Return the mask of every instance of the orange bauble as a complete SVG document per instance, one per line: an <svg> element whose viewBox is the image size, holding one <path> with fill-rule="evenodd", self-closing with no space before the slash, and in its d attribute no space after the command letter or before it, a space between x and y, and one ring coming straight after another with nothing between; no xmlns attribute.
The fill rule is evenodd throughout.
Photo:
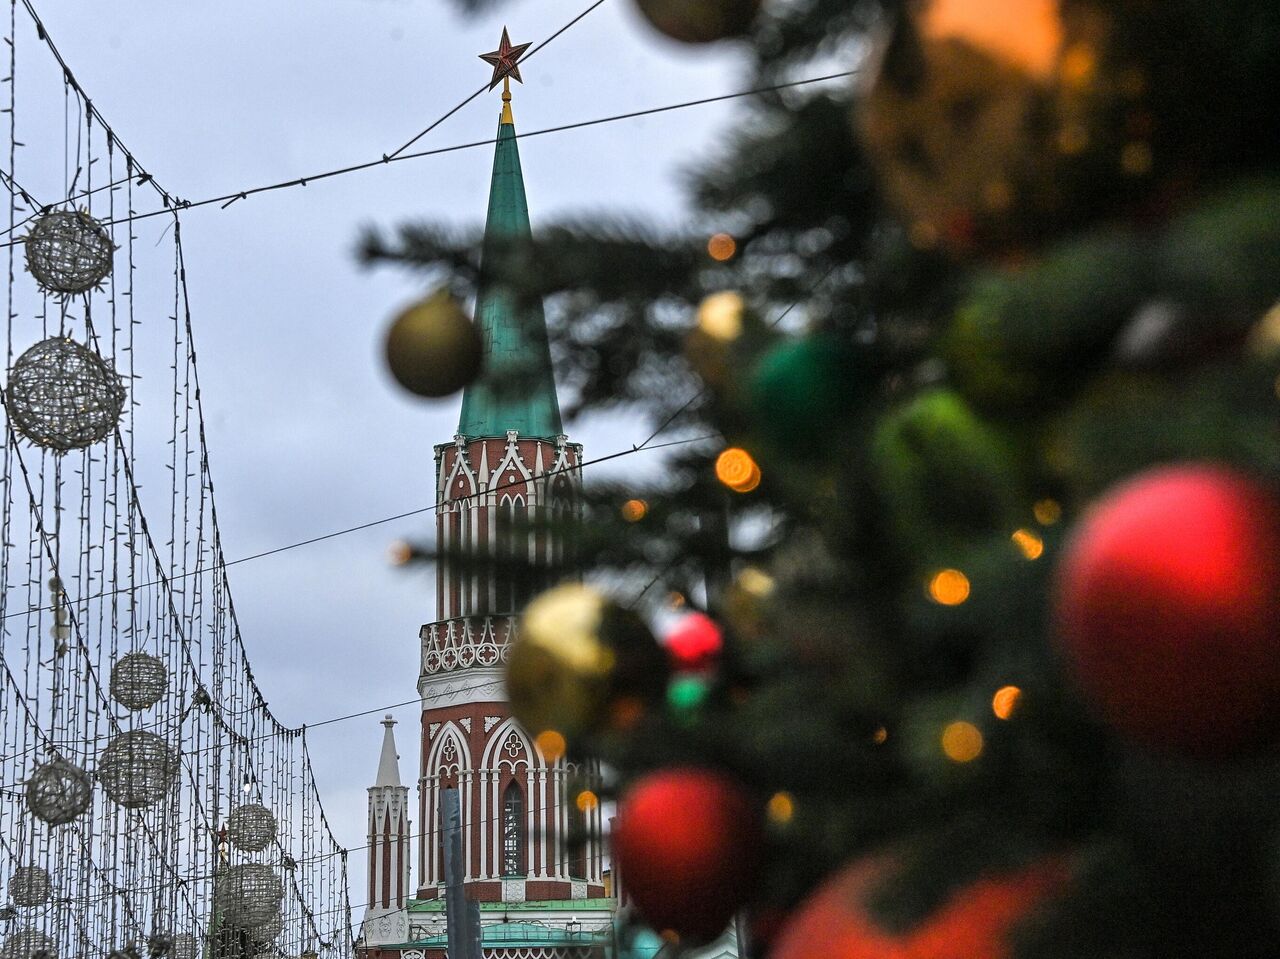
<svg viewBox="0 0 1280 959"><path fill-rule="evenodd" d="M885 930L868 911L867 902L892 862L881 855L857 861L829 881L806 903L795 912L770 954L770 959L1011 959L1009 933L1035 908L1062 890L1070 877L1068 867L1060 860L1046 860L1015 872L986 877L955 891L928 919L901 935Z"/></svg>

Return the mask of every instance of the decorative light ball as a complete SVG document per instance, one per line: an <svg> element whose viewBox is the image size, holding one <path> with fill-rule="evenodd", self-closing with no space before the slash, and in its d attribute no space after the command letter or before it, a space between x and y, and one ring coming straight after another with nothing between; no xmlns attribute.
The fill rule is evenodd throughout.
<svg viewBox="0 0 1280 959"><path fill-rule="evenodd" d="M721 933L743 902L755 881L762 835L761 810L739 783L717 772L689 767L662 770L638 779L622 797L613 835L613 848L628 891L645 921L656 930L673 930L682 937L698 941L710 940Z"/></svg>
<svg viewBox="0 0 1280 959"><path fill-rule="evenodd" d="M595 730L605 722L611 705L623 697L653 704L661 699L668 671L665 654L641 619L591 587L579 584L565 584L539 595L527 606L521 618L519 632L510 649L506 670L507 692L515 718L532 732L556 730L568 739Z"/></svg>
<svg viewBox="0 0 1280 959"><path fill-rule="evenodd" d="M52 882L49 872L41 866L22 866L15 869L9 884L9 894L14 903L21 906L38 906L48 901L52 892Z"/></svg>
<svg viewBox="0 0 1280 959"><path fill-rule="evenodd" d="M743 34L748 30L760 5L759 0L658 0L635 0L638 10L652 26L667 37L686 43L696 44L707 43Z"/></svg>
<svg viewBox="0 0 1280 959"><path fill-rule="evenodd" d="M91 349L68 338L52 337L33 345L13 363L5 396L6 405L13 424L22 435L37 445L59 451L85 448L107 437L116 425L123 409L126 395L120 379L110 364Z"/></svg>
<svg viewBox="0 0 1280 959"><path fill-rule="evenodd" d="M160 701L168 690L168 672L162 660L147 653L137 652L122 656L113 666L110 679L110 692L113 699L132 711L145 709Z"/></svg>
<svg viewBox="0 0 1280 959"><path fill-rule="evenodd" d="M682 618L665 638L665 646L676 668L683 671L699 671L713 665L721 653L724 642L723 632L720 626L706 614L694 612Z"/></svg>
<svg viewBox="0 0 1280 959"><path fill-rule="evenodd" d="M231 843L244 850L252 852L259 851L267 847L275 837L277 832L277 821L271 811L259 804L246 804L235 809L227 819L227 837Z"/></svg>
<svg viewBox="0 0 1280 959"><path fill-rule="evenodd" d="M270 922L274 918L278 917L283 896L283 886L280 878L272 866L260 863L246 863L231 867L220 882L215 896L218 907L230 922L247 929Z"/></svg>
<svg viewBox="0 0 1280 959"><path fill-rule="evenodd" d="M927 959L1013 959L1012 932L1036 907L1065 888L1070 872L1059 860L1042 861L1016 872L985 877L953 893L928 917L902 934L885 929L868 906L890 869L883 856L860 859L837 874L794 911L769 953L773 959L827 959L831 956Z"/></svg>
<svg viewBox="0 0 1280 959"><path fill-rule="evenodd" d="M31 927L25 927L15 931L0 944L0 959L57 959L57 943L52 937Z"/></svg>
<svg viewBox="0 0 1280 959"><path fill-rule="evenodd" d="M25 239L27 268L43 288L50 292L64 294L80 293L97 287L111 272L114 247L109 236L100 223L87 213L71 210L53 210L40 216Z"/></svg>
<svg viewBox="0 0 1280 959"><path fill-rule="evenodd" d="M103 751L98 763L97 776L109 796L118 803L128 808L138 808L150 805L162 799L172 786L178 771L177 755L167 742L156 734L144 731L131 731L116 735Z"/></svg>
<svg viewBox="0 0 1280 959"><path fill-rule="evenodd" d="M284 918L278 914L264 922L255 924L246 930L253 941L264 945L275 941L284 930Z"/></svg>
<svg viewBox="0 0 1280 959"><path fill-rule="evenodd" d="M53 759L36 767L26 784L25 794L28 807L34 816L51 825L60 825L73 821L90 807L92 799L92 781L88 773L79 767L63 759Z"/></svg>
<svg viewBox="0 0 1280 959"><path fill-rule="evenodd" d="M426 299L402 311L393 322L388 332L385 347L387 363L394 377L406 390L421 396L435 398L447 396L470 384L480 374L484 351L482 339L474 323L448 290L442 288Z"/></svg>
<svg viewBox="0 0 1280 959"><path fill-rule="evenodd" d="M1068 664L1086 698L1105 721L1121 733L1150 745L1210 759L1272 745L1280 728L1280 502L1273 490L1243 473L1213 464L1181 464L1149 470L1114 489L1093 506L1071 538L1057 572L1055 614L1058 639Z"/></svg>
<svg viewBox="0 0 1280 959"><path fill-rule="evenodd" d="M170 951L171 959L197 959L197 948L196 941L193 935L189 933L180 933L173 936Z"/></svg>

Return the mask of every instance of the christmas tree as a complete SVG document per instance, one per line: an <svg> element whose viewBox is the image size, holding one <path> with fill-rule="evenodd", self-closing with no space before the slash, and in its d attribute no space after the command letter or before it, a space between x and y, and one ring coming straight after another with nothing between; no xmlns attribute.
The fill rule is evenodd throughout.
<svg viewBox="0 0 1280 959"><path fill-rule="evenodd" d="M700 222L684 236L659 236L630 224L569 222L508 245L418 224L366 239L365 255L447 272L457 294L499 288L516 302L545 302L558 378L573 394L567 413L622 407L648 416L656 439L714 434L715 443L684 447L664 483L648 488L592 484L570 566L624 585L609 602L590 590L536 598L511 668L512 701L527 725L564 732L570 751L606 762L620 806L615 851L642 921L690 942L708 938L739 913L756 955L964 957L1274 956L1280 953L1280 761L1280 125L1280 7L1271 0L952 0L778 3L637 1L653 26L681 42L739 42L750 54L758 95L719 159L691 179ZM669 598L698 607L665 639L668 667L654 666L651 638L622 604L646 614ZM857 75L840 93L780 87L835 57ZM578 632L537 629L547 610L576 610Z"/></svg>

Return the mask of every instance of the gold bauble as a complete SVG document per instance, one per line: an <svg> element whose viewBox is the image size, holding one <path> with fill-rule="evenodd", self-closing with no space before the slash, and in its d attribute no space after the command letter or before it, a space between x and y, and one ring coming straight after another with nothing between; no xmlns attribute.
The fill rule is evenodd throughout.
<svg viewBox="0 0 1280 959"><path fill-rule="evenodd" d="M454 297L446 289L440 289L426 299L402 311L393 322L387 334L386 355L388 365L397 382L410 392L427 397L443 397L458 391L475 380L482 367L483 343L477 328Z"/></svg>
<svg viewBox="0 0 1280 959"><path fill-rule="evenodd" d="M1110 107L1118 95L1116 75L1105 69L1110 26L1101 13L1089 4L1075 4L1068 12L1058 0L926 0L903 19L881 49L872 82L860 104L858 118L862 141L879 173L885 195L902 216L912 243L921 248L940 246L959 254L985 251L1012 253L1046 234L1055 223L1081 217L1078 207L1088 186L1080 182L1093 152L1111 148Z"/></svg>
<svg viewBox="0 0 1280 959"><path fill-rule="evenodd" d="M712 42L746 33L760 6L759 0L636 0L637 9L653 27L668 37L682 42L695 44Z"/></svg>
<svg viewBox="0 0 1280 959"><path fill-rule="evenodd" d="M517 637L510 649L507 667L507 691L514 717L533 733L554 729L569 739L597 729L606 723L615 700L636 698L649 703L661 697L667 674L666 655L641 619L590 586L568 583L537 596L524 610Z"/></svg>

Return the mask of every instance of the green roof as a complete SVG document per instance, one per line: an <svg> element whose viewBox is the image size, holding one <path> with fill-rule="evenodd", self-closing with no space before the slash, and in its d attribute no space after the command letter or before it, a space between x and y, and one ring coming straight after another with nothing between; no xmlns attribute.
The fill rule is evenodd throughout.
<svg viewBox="0 0 1280 959"><path fill-rule="evenodd" d="M550 439L563 433L543 309L541 301L517 309L510 291L490 285L478 289L475 315L482 336L484 365L480 377L464 391L458 432L467 437L502 437L511 429L526 436ZM498 129L482 259L488 259L492 242L531 239L532 234L514 124L505 110Z"/></svg>

